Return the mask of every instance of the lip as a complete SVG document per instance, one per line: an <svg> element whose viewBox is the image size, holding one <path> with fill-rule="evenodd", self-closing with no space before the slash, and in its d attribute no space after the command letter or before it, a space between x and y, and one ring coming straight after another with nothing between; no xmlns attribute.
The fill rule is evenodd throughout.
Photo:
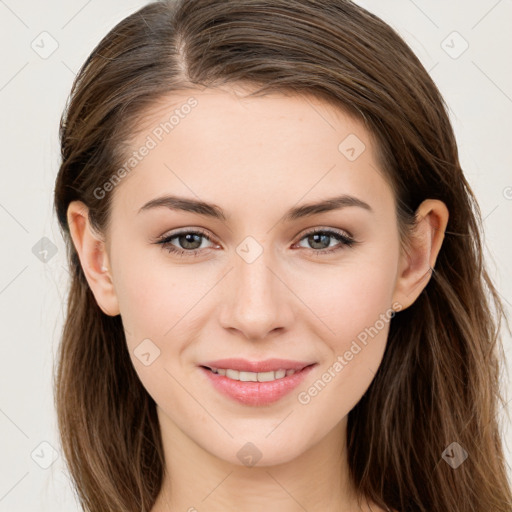
<svg viewBox="0 0 512 512"><path fill-rule="evenodd" d="M313 362L302 362L294 360L280 359L275 358L262 361L250 361L239 358L227 358L203 363L199 366L206 366L210 368L232 369L240 371L254 372L256 373L261 372L276 371L280 369L290 370L292 369L298 372L308 366L315 363Z"/></svg>
<svg viewBox="0 0 512 512"><path fill-rule="evenodd" d="M262 406L271 404L278 401L302 383L312 369L318 365L314 363L296 371L294 374L269 382L255 382L251 381L247 382L233 380L221 375L214 373L208 368L201 366L200 371L204 373L216 390L228 397L241 404L253 406ZM270 360L266 365L275 365L275 360ZM278 369L285 369L287 365L279 367ZM215 369L219 367L212 364ZM254 370L242 370L240 371L252 371ZM227 368L237 369L230 366ZM304 364L301 362L299 368ZM220 364L218 360L215 364Z"/></svg>

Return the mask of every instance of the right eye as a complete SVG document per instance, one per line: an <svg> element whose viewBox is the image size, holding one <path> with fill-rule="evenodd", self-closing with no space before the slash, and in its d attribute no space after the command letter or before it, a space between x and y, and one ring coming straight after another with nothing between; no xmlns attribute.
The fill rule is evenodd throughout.
<svg viewBox="0 0 512 512"><path fill-rule="evenodd" d="M155 243L162 245L162 248L166 249L168 252L173 253L179 256L197 256L201 248L201 238L204 238L210 241L212 241L205 232L201 230L187 230L189 231L182 230L182 231L162 237ZM177 247L171 242L176 238L181 245L185 248ZM195 247L198 244L199 242L199 246Z"/></svg>

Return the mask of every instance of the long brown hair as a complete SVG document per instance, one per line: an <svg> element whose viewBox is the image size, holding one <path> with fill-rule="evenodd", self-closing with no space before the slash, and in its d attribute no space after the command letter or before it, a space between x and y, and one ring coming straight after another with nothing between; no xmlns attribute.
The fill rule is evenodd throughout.
<svg viewBox="0 0 512 512"><path fill-rule="evenodd" d="M151 3L123 20L98 44L77 75L60 127L62 162L55 184L55 210L67 245L71 277L67 315L63 331L55 378L55 400L64 453L83 508L89 512L150 511L160 490L165 464L155 403L142 385L130 361L120 316L106 316L99 308L85 278L68 229L66 213L71 200L81 200L89 207L90 221L102 234L107 230L112 193L99 197L97 192L124 162L123 147L150 106L173 91L241 83L255 87L251 96L271 91L314 95L357 117L377 139L381 167L395 194L401 240L405 242L415 222L415 209L427 197L444 201L451 215L432 279L414 303L391 320L388 342L381 366L367 392L349 414L347 439L351 479L361 495L401 512L511 512L512 500L497 413L505 401L499 386L503 353L500 331L505 309L483 263L481 214L476 199L460 167L456 142L442 97L421 63L399 35L379 18L347 0L180 0ZM469 456L455 470L442 455L453 442Z"/></svg>

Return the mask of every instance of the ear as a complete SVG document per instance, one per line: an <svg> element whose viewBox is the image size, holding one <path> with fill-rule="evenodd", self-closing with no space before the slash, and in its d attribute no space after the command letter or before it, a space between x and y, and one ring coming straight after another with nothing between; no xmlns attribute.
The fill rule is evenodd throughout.
<svg viewBox="0 0 512 512"><path fill-rule="evenodd" d="M96 301L104 313L114 317L120 313L119 306L112 279L108 256L103 238L90 224L88 207L82 201L73 201L68 205L67 216L70 233L84 273Z"/></svg>
<svg viewBox="0 0 512 512"><path fill-rule="evenodd" d="M435 263L442 244L449 216L449 212L446 206L441 200L427 199L421 203L416 212L416 223L411 238L407 242L407 246L400 256L399 269L393 297L393 301L400 303L402 310L410 306L419 296L430 280Z"/></svg>

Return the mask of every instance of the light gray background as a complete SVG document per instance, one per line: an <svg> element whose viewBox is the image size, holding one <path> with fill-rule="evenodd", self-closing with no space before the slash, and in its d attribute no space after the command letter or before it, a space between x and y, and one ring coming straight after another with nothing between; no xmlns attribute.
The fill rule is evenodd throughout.
<svg viewBox="0 0 512 512"><path fill-rule="evenodd" d="M64 246L52 210L52 193L59 162L58 123L75 74L99 40L120 20L148 2L138 0L50 0L46 2L23 0L0 0L0 35L2 62L0 69L1 147L0 225L2 241L0 280L1 349L0 366L0 511L78 511L60 451L51 385L52 366L63 320L67 274ZM367 0L358 2L387 21L404 37L430 72L449 105L465 173L478 198L484 219L486 253L491 273L510 313L512 298L512 228L512 139L512 61L511 0L448 1L444 0ZM46 263L35 256L44 248L37 245L44 236L51 242ZM506 438L508 464L512 464L511 431L508 421L503 421ZM508 362L512 357L512 341L505 331L504 338ZM58 458L46 470L39 465L51 464L53 454ZM59 46L48 56L53 44ZM52 256L52 244L57 252Z"/></svg>

